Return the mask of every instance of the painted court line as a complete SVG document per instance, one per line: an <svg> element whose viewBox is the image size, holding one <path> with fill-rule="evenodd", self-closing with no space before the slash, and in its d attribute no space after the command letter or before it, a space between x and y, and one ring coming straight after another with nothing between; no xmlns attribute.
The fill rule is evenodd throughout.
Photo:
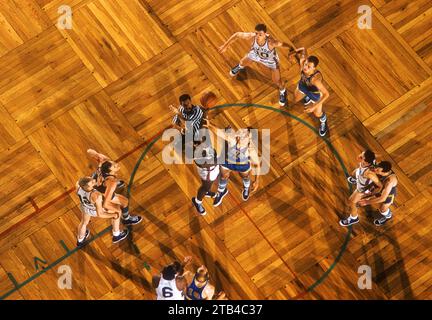
<svg viewBox="0 0 432 320"><path fill-rule="evenodd" d="M35 211L30 214L13 225L1 233L0 234L0 239L7 235L17 227L21 226L30 220L43 211L50 207L63 198L75 191L75 187L72 187L43 206L39 208L33 198L29 198L29 201L35 210ZM154 137L159 135L165 130L170 127L166 127L158 133L152 137L141 143L137 146L131 150L121 156L115 161L118 162L124 159L147 144L154 139Z"/></svg>
<svg viewBox="0 0 432 320"><path fill-rule="evenodd" d="M15 288L10 290L0 297L1 301L40 276L50 270L64 260L80 250L80 248L76 248L69 250L63 240L59 240L59 244L65 249L67 253L40 271L21 283L18 283L11 273L7 273L10 280L14 285ZM347 247L350 237L353 228L349 226L347 235L338 255L333 263L325 273L312 285L304 292L294 298L300 297L315 289L315 287L322 283L338 263ZM231 107L254 107L277 112L290 117L300 122L311 129L316 134L319 136L318 132L309 124L303 120L285 111L262 105L254 104L226 104L210 108L209 110L226 108ZM161 136L163 130L147 141L151 141L144 150L137 162L132 172L128 186L127 192L127 196L130 197L130 192L135 176L140 164L147 153ZM326 143L341 165L346 176L348 174L345 166L342 160L336 150L327 139L321 137ZM87 245L111 230L111 225L97 234L87 242ZM72 191L69 190L56 199L63 197L67 195L75 189L71 189ZM48 204L39 209L33 214L36 214L42 210L47 208ZM136 147L133 151L129 151L127 155L131 154L140 148ZM150 268L146 262L144 268ZM14 227L10 227L6 232L10 231ZM140 145L141 146L146 145L146 142ZM350 191L352 187L348 184ZM5 232L3 232L0 236L1 237ZM135 248L139 250L135 244Z"/></svg>
<svg viewBox="0 0 432 320"><path fill-rule="evenodd" d="M63 240L58 241L65 250L66 254L58 259L54 262L46 267L23 282L22 283L18 283L12 274L8 272L7 274L9 278L14 285L15 288L11 290L0 296L0 301L6 298L18 290L32 281L36 279L47 271L51 269L56 265L73 254L77 252L80 248L69 249ZM8 233L17 226L31 219L35 215L52 205L61 198L66 196L70 193L74 191L74 188L67 191L44 206L40 208L38 208L33 199L29 199L32 204L35 208L35 212L23 219L13 226L8 229L0 235L0 237ZM166 128L154 136L144 142L137 147L125 154L128 156L146 144L150 141L154 140L155 136L159 136ZM97 234L91 239L87 242L87 246L88 245L95 240L110 230L111 230L111 225ZM140 253L139 249L133 242L133 247L136 253ZM123 154L117 162L127 157ZM142 154L140 160L144 158ZM146 267L150 268L146 262ZM129 195L129 188L128 186L128 197Z"/></svg>
<svg viewBox="0 0 432 320"><path fill-rule="evenodd" d="M50 270L64 260L80 250L80 249L82 249L77 247L69 251L63 256L56 260L52 263L23 282L21 283L15 282L11 279L11 275L13 279L14 279L11 273L8 273L8 275L11 280L14 284L15 288L9 291L0 297L0 301L6 298L29 283L36 279L43 274ZM87 241L87 245L94 241L106 233L111 230L111 226L110 226L100 231L102 232L97 233L94 237Z"/></svg>
<svg viewBox="0 0 432 320"><path fill-rule="evenodd" d="M256 104L234 103L236 104L225 104L209 108L209 110L213 110L226 108L231 107L254 107L262 109L265 109L283 114L284 116L288 116L296 120L304 125L310 129L320 138L325 142L341 166L345 176L348 176L348 172L344 164L342 159L335 148L333 146L325 137L321 137L316 129L304 120L297 117L291 114L286 111L267 106ZM312 291L320 284L324 281L335 267L340 260L348 245L352 232L352 226L349 226L347 234L338 254L335 260L328 269L315 283L310 286L303 292L292 299L295 299L301 297ZM128 198L130 194L130 187L133 183L135 175L138 169L140 164L147 153L160 137L161 136L157 136L147 147L143 152L134 169L132 173L128 189ZM350 194L352 190L351 185L347 182ZM291 271L293 274L295 273Z"/></svg>

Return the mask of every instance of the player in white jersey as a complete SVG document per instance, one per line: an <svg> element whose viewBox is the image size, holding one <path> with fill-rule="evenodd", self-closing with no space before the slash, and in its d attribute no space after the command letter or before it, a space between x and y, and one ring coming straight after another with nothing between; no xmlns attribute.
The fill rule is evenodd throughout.
<svg viewBox="0 0 432 320"><path fill-rule="evenodd" d="M115 210L109 211L103 208L103 195L95 189L96 185L96 180L91 177L82 177L77 183L77 195L80 200L80 207L82 214L82 218L78 228L77 246L79 247L83 246L88 238L90 233L87 229L87 226L90 221L91 217L107 218L112 219L112 231L113 235L112 240L114 244L126 238L129 232L127 229L120 231L120 223L121 211L120 206Z"/></svg>
<svg viewBox="0 0 432 320"><path fill-rule="evenodd" d="M351 225L355 224L359 222L358 213L359 202L366 196L371 194L370 190L374 185L380 189L382 188L382 184L380 180L376 174L372 169L376 161L374 152L370 150L366 150L360 154L357 159L359 162L359 167L352 172L352 175L347 178L350 183L356 185L356 189L349 198L350 216L345 219L341 219L339 222L341 226L347 227Z"/></svg>
<svg viewBox="0 0 432 320"><path fill-rule="evenodd" d="M157 300L184 300L185 298L184 294L187 287L187 282L183 275L184 271L184 267L191 261L191 257L185 257L183 264L176 262L173 263L164 267L160 275L153 276L152 280L152 284L156 291L157 296Z"/></svg>
<svg viewBox="0 0 432 320"><path fill-rule="evenodd" d="M294 51L294 47L287 43L274 39L267 32L266 24L257 24L255 28L255 32L235 32L223 45L219 47L219 52L224 53L230 44L237 39L243 39L251 41L251 48L248 54L245 55L235 67L231 69L230 73L231 77L237 75L240 71L253 62L261 63L262 64L271 70L272 76L272 81L279 87L279 102L280 106L285 106L287 102L287 95L284 83L281 78L279 62L279 58L276 51L276 47L286 47L290 48L290 52Z"/></svg>
<svg viewBox="0 0 432 320"><path fill-rule="evenodd" d="M215 149L209 145L195 150L195 154L194 161L196 165L198 173L201 179L201 185L197 192L197 196L192 198L192 202L198 212L202 216L206 214L205 208L202 203L204 197L215 197L215 193L210 190L212 186L214 181L218 178L220 172L220 168L217 162L217 153Z"/></svg>
<svg viewBox="0 0 432 320"><path fill-rule="evenodd" d="M387 161L382 161L374 167L374 171L378 176L383 185L382 189L375 188L373 195L363 199L359 202L359 206L363 206L375 204L380 204L379 211L381 218L375 219L373 223L377 226L383 226L386 222L392 218L392 212L390 208L393 203L395 199L398 181L397 177L395 173L392 169L391 163Z"/></svg>
<svg viewBox="0 0 432 320"><path fill-rule="evenodd" d="M124 181L119 179L117 176L120 169L120 164L110 160L108 157L92 149L88 149L87 154L98 163L98 168L93 175L97 182L96 189L104 195L103 207L108 210L115 210L120 204L122 215L122 223L125 225L134 225L138 224L142 221L142 217L137 215L129 215L129 199L121 194L116 193L116 190L122 187L125 185Z"/></svg>

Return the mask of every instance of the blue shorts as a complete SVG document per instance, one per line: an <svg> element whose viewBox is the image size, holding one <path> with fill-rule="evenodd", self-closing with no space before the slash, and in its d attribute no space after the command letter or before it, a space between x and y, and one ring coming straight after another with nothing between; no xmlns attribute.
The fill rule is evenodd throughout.
<svg viewBox="0 0 432 320"><path fill-rule="evenodd" d="M385 199L384 204L392 204L394 201L396 194L396 189L394 189L396 188L392 189L386 200Z"/></svg>
<svg viewBox="0 0 432 320"><path fill-rule="evenodd" d="M224 168L234 171L241 172L245 172L249 171L251 167L250 163L244 164L240 164L227 163L220 165Z"/></svg>
<svg viewBox="0 0 432 320"><path fill-rule="evenodd" d="M306 85L301 81L299 81L298 84L298 90L303 94L307 96L311 99L313 103L315 103L319 101L321 97L321 93L319 92L315 92L309 91Z"/></svg>

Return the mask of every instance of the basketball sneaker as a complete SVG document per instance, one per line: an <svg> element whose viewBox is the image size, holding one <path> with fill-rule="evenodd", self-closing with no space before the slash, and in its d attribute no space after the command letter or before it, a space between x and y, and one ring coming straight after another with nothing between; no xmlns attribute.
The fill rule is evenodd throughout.
<svg viewBox="0 0 432 320"><path fill-rule="evenodd" d="M122 219L122 224L126 226L127 225L134 225L138 224L142 221L142 217L137 215L138 216L128 215L130 216L126 219Z"/></svg>
<svg viewBox="0 0 432 320"><path fill-rule="evenodd" d="M327 134L328 130L327 121L323 122L320 122L319 134L322 138L323 137Z"/></svg>
<svg viewBox="0 0 432 320"><path fill-rule="evenodd" d="M222 199L226 196L224 195L228 194L228 190L226 187L224 191L220 193L221 192L217 192L217 194L215 198L214 199L213 206L215 207L219 206L222 202Z"/></svg>
<svg viewBox="0 0 432 320"><path fill-rule="evenodd" d="M355 185L357 184L357 180L356 178L352 176L348 176L347 180L350 184Z"/></svg>
<svg viewBox="0 0 432 320"><path fill-rule="evenodd" d="M126 183L125 185L125 181L121 180L118 180L117 183L116 189L120 189L125 187Z"/></svg>
<svg viewBox="0 0 432 320"><path fill-rule="evenodd" d="M374 220L374 224L377 226L381 226L385 224L386 222L392 218L392 212L390 211L388 215L384 216L383 214L381 218L377 219Z"/></svg>
<svg viewBox="0 0 432 320"><path fill-rule="evenodd" d="M281 93L279 90L279 105L281 106L285 106L287 102L287 92L285 89L284 93Z"/></svg>
<svg viewBox="0 0 432 320"><path fill-rule="evenodd" d="M205 209L202 204L203 203L198 203L197 204L196 199L194 196L192 199L192 202L194 205L199 214L202 216L206 215L206 213Z"/></svg>
<svg viewBox="0 0 432 320"><path fill-rule="evenodd" d="M90 234L90 231L88 230L86 230L85 236L83 240L82 241L78 241L77 239L77 247L81 247L85 245L85 243L88 238Z"/></svg>
<svg viewBox="0 0 432 320"><path fill-rule="evenodd" d="M242 70L245 68L241 68L239 64L237 65L230 70L230 76L234 77L235 76Z"/></svg>
<svg viewBox="0 0 432 320"><path fill-rule="evenodd" d="M249 198L250 193L249 192L249 188L244 188L242 193L242 197L243 201L247 201Z"/></svg>
<svg viewBox="0 0 432 320"><path fill-rule="evenodd" d="M128 229L124 229L118 236L114 236L112 237L112 241L113 243L117 243L123 240L129 235L129 231Z"/></svg>
<svg viewBox="0 0 432 320"><path fill-rule="evenodd" d="M358 217L354 218L352 218L351 216L345 219L340 220L339 223L341 226L346 227L350 226L351 225L355 224L359 222L359 218Z"/></svg>

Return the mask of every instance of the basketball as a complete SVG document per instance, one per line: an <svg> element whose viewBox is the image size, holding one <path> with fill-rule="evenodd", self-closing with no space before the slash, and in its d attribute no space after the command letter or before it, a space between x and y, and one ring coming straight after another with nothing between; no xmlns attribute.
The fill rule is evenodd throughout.
<svg viewBox="0 0 432 320"><path fill-rule="evenodd" d="M207 108L211 108L215 106L217 101L216 95L212 92L211 91L209 92L204 93L200 100L202 106L207 109Z"/></svg>

